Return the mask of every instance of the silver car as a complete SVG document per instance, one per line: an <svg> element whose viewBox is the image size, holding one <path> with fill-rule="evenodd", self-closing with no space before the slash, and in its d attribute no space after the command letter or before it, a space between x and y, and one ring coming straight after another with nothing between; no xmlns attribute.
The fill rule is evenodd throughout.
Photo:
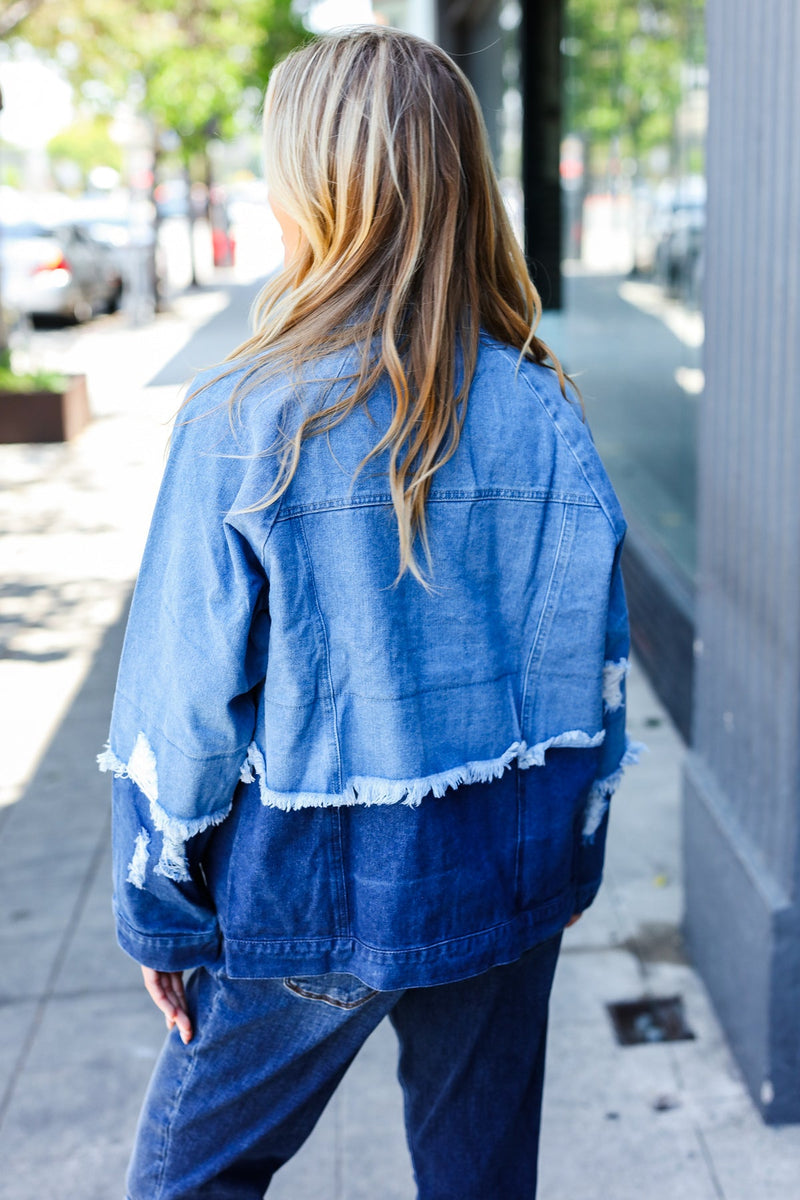
<svg viewBox="0 0 800 1200"><path fill-rule="evenodd" d="M47 226L33 221L23 221L0 228L0 285L4 302L9 308L34 317L60 317L77 321L87 320L95 313L113 311L119 306L123 284L119 267L109 250L76 225Z"/></svg>

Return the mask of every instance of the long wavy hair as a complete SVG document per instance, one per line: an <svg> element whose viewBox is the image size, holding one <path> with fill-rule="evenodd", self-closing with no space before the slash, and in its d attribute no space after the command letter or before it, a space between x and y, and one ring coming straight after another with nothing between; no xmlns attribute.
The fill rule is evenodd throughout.
<svg viewBox="0 0 800 1200"><path fill-rule="evenodd" d="M456 452L476 363L480 329L555 371L566 396L565 376L556 358L535 334L542 307L499 193L479 104L467 78L443 50L417 36L371 25L324 36L290 54L272 73L264 103L264 172L271 197L298 225L302 234L296 254L262 290L253 309L254 333L226 359L248 364L231 397L233 406L270 374L356 346L357 371L283 439L276 482L256 508L278 502L297 471L304 439L330 430L364 402L380 379L389 378L393 398L391 421L358 469L386 451L389 489L399 531L399 574L408 571L427 584L414 552L419 544L431 569L425 515L433 475Z"/></svg>

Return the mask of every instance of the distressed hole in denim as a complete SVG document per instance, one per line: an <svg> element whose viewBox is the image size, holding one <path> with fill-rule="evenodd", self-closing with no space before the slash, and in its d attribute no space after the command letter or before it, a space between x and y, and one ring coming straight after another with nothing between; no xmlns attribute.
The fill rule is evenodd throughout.
<svg viewBox="0 0 800 1200"><path fill-rule="evenodd" d="M192 837L210 827L220 824L231 811L232 801L224 810L191 818L172 817L158 802L158 782L156 756L144 732L138 732L128 763L123 762L109 745L96 757L100 771L113 773L115 777L131 779L149 801L150 816L154 830L162 834L162 847L154 872L176 882L189 882L192 878L185 852L186 842ZM144 871L140 872L137 865L132 882L136 886L143 887ZM136 850L128 871L133 871L135 861L138 865ZM142 883L136 883L136 879L142 877Z"/></svg>
<svg viewBox="0 0 800 1200"><path fill-rule="evenodd" d="M148 848L150 841L150 837L146 829L142 827L135 841L134 852L128 867L127 881L139 889L143 889L149 854Z"/></svg>
<svg viewBox="0 0 800 1200"><path fill-rule="evenodd" d="M623 703L623 695L622 686L629 669L629 660L624 657L617 661L606 661L603 670L603 702L608 712L616 712Z"/></svg>
<svg viewBox="0 0 800 1200"><path fill-rule="evenodd" d="M108 744L96 758L100 772L110 772L118 778L129 778L136 784L147 798L152 802L158 800L158 784L156 758L153 750L145 734L140 731L135 740L134 745L127 763L123 762Z"/></svg>
<svg viewBox="0 0 800 1200"><path fill-rule="evenodd" d="M587 796L582 837L585 842L592 842L606 814L612 797L622 780L626 766L637 763L642 752L647 750L647 746L642 742L634 741L626 734L624 753L620 760L620 764L616 770L602 779L595 781Z"/></svg>

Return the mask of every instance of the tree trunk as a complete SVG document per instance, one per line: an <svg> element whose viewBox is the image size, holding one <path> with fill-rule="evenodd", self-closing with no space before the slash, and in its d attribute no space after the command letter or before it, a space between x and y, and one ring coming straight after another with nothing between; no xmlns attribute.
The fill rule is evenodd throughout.
<svg viewBox="0 0 800 1200"><path fill-rule="evenodd" d="M152 178L150 188L150 200L152 208L152 228L153 236L148 258L148 277L154 312L163 312L167 306L164 295L163 282L159 269L159 243L161 219L156 198L156 191L158 184L158 174L161 155L160 132L156 125L153 129L152 162Z"/></svg>
<svg viewBox="0 0 800 1200"><path fill-rule="evenodd" d="M192 197L192 183L189 158L185 158L184 163L184 177L186 185L186 196L190 254L191 274L191 280L190 287L199 289L200 283L198 278L195 243L195 233L197 216Z"/></svg>

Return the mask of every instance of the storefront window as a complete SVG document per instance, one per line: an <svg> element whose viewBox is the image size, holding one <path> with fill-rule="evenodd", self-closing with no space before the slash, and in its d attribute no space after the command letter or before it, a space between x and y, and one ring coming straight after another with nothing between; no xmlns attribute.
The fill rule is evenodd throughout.
<svg viewBox="0 0 800 1200"><path fill-rule="evenodd" d="M562 313L546 315L543 327L582 391L595 439L631 524L667 557L672 568L690 585L695 574L696 488L696 431L703 390L701 354L703 337L702 295L705 211L704 153L707 101L702 0L566 0L563 54L565 98L561 161L565 303Z"/></svg>

